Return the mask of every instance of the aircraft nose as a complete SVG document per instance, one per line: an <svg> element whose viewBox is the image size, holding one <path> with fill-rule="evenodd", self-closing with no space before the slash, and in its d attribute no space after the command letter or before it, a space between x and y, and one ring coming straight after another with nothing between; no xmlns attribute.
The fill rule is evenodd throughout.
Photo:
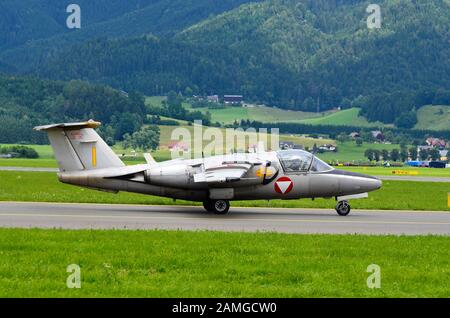
<svg viewBox="0 0 450 318"><path fill-rule="evenodd" d="M368 177L366 181L364 182L367 182L367 186L368 190L366 191L373 191L381 188L382 184L382 181L378 178Z"/></svg>
<svg viewBox="0 0 450 318"><path fill-rule="evenodd" d="M348 171L336 170L332 173L343 176L345 177L340 179L339 183L341 192L344 193L360 193L373 191L381 188L382 184L381 180L373 176L366 175Z"/></svg>

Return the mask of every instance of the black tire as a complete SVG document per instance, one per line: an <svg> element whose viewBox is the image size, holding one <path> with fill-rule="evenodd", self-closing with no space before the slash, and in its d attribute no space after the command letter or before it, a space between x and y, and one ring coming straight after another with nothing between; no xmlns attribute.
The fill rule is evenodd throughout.
<svg viewBox="0 0 450 318"><path fill-rule="evenodd" d="M211 201L204 201L203 203L203 207L204 207L206 211L211 212L213 212L213 208L212 203Z"/></svg>
<svg viewBox="0 0 450 318"><path fill-rule="evenodd" d="M230 206L230 204L228 200L224 200L220 199L221 200L211 200L211 211L216 214L221 215L228 213Z"/></svg>
<svg viewBox="0 0 450 318"><path fill-rule="evenodd" d="M351 208L348 202L346 201L342 201L338 202L335 209L338 214L338 215L342 216L346 216L350 213L351 209Z"/></svg>

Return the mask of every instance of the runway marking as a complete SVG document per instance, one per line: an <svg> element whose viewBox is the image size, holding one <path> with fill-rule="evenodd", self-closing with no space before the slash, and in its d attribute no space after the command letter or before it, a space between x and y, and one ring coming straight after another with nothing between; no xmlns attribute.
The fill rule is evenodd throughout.
<svg viewBox="0 0 450 318"><path fill-rule="evenodd" d="M340 220L324 220L302 219L271 219L249 218L241 218L237 219L227 218L197 218L181 216L179 217L140 216L126 216L104 215L95 215L59 214L31 214L19 213L15 214L11 213L0 213L0 216L11 216L18 217L16 216L29 217L48 217L59 218L57 217L66 218L64 217L73 218L95 218L102 219L100 218L121 219L150 219L171 220L175 219L180 220L191 220L222 221L249 221L280 222L314 223L345 223L380 224L390 224L413 225L450 225L450 222L426 222L404 221L362 221Z"/></svg>
<svg viewBox="0 0 450 318"><path fill-rule="evenodd" d="M185 208L204 209L199 205L179 205L135 204L113 203L104 203L74 202L56 202L22 201L0 201L0 206L3 204L25 205L51 205L96 206L123 207L150 207L173 208ZM299 211L320 211L327 212L334 211L333 207L328 208L300 207L259 207L237 206L233 206L232 209L274 210L279 211L284 209L283 213ZM450 214L450 211L426 210L399 210L355 209L351 210L357 212L378 213L383 214L387 212L390 213L439 213Z"/></svg>

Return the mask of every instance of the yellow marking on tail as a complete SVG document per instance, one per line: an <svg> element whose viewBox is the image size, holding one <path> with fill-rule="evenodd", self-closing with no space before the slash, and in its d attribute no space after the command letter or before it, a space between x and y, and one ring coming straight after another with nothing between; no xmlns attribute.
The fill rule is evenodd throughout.
<svg viewBox="0 0 450 318"><path fill-rule="evenodd" d="M92 166L95 167L96 167L97 161L96 148L93 144L92 149Z"/></svg>

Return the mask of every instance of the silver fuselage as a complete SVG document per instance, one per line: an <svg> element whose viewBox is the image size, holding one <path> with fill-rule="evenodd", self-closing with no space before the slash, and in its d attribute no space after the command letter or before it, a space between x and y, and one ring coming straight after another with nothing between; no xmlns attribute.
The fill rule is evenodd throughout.
<svg viewBox="0 0 450 318"><path fill-rule="evenodd" d="M209 199L250 200L262 199L266 200L279 199L283 200L306 198L337 197L364 193L379 189L382 181L374 177L356 173L339 170L326 166L320 171L315 171L311 168L315 160L322 161L311 155L312 163L301 169L292 171L287 169L278 152L238 154L197 159L177 159L154 164L144 164L121 167L58 173L59 181L85 187L115 192L120 191L125 191L192 201L203 201ZM241 177L219 182L198 181L194 176L201 174L209 165L220 172L221 166L227 166L228 161L237 164L241 162L251 163L251 168Z"/></svg>

